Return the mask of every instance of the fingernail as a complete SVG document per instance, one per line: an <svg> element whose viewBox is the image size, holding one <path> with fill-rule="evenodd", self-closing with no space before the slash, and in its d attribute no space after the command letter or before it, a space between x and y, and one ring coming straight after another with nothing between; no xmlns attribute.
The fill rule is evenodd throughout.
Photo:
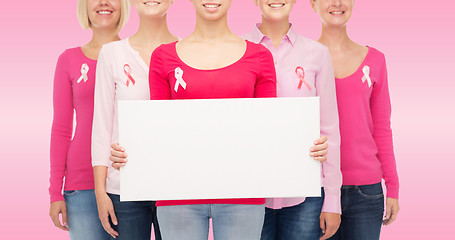
<svg viewBox="0 0 455 240"><path fill-rule="evenodd" d="M315 140L314 144L318 144L320 142L316 141Z"/></svg>
<svg viewBox="0 0 455 240"><path fill-rule="evenodd" d="M117 225L117 221L114 221L114 225Z"/></svg>
<svg viewBox="0 0 455 240"><path fill-rule="evenodd" d="M125 149L123 148L121 148L121 151L125 151Z"/></svg>
<svg viewBox="0 0 455 240"><path fill-rule="evenodd" d="M312 151L314 151L314 148L312 147L309 149Z"/></svg>

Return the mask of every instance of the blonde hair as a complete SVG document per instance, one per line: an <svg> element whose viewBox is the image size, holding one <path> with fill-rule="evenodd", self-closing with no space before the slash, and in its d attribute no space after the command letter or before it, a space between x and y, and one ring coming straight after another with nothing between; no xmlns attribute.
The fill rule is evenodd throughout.
<svg viewBox="0 0 455 240"><path fill-rule="evenodd" d="M80 24L83 29L87 29L91 28L91 23L89 17L88 18L87 0L78 0L77 9L77 16ZM117 23L117 27L116 31L119 32L127 22L129 17L130 11L130 5L129 0L120 0L121 6L121 12L119 22Z"/></svg>

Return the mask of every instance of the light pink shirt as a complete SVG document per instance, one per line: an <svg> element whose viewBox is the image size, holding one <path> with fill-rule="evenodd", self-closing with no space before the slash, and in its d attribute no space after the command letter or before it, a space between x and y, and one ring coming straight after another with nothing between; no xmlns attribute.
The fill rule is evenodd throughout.
<svg viewBox="0 0 455 240"><path fill-rule="evenodd" d="M258 24L253 31L245 35L244 38L255 43L261 43L271 51L274 59L277 77L277 97L305 97L320 96L320 127L321 135L328 136L328 148L327 161L322 164L322 181L325 193L325 197L322 212L341 213L340 190L342 182L342 178L340 168L340 141L338 111L337 106L335 81L332 64L328 48L319 43L296 34L291 26L290 30L283 38L279 47L275 47L269 37L262 34L259 29L260 24ZM297 205L305 201L305 198L275 198L266 200L266 206L274 209L278 209ZM304 76L304 80L301 84L301 76Z"/></svg>
<svg viewBox="0 0 455 240"><path fill-rule="evenodd" d="M117 100L149 100L150 98L148 75L149 69L140 56L138 52L133 49L129 43L129 38L112 42L104 45L100 51L98 59L96 75L97 80L95 85L94 96L93 131L92 132L92 166L107 166L108 170L106 184L106 192L113 194L120 194L120 172L112 167L110 159L111 144L119 142L118 116Z"/></svg>

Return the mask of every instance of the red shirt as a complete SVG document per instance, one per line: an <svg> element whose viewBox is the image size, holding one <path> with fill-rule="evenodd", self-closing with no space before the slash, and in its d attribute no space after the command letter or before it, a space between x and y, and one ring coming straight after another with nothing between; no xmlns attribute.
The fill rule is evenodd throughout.
<svg viewBox="0 0 455 240"><path fill-rule="evenodd" d="M176 42L162 45L153 52L151 59L149 77L151 100L182 99L203 99L226 98L245 98L268 97L276 97L276 76L273 58L271 52L261 45L246 41L247 47L243 56L237 61L232 64L222 68L209 70L202 70L193 68L185 64L179 57L176 51ZM200 204L265 204L265 199L261 198L259 199L219 199L158 201L157 206Z"/></svg>

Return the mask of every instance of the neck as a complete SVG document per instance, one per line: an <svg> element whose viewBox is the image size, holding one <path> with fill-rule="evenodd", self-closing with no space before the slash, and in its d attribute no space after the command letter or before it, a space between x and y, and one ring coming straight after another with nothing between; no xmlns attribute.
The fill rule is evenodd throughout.
<svg viewBox="0 0 455 240"><path fill-rule="evenodd" d="M136 45L147 47L153 47L158 43L167 42L165 41L174 37L170 32L168 28L167 22L166 15L159 18L152 18L154 19L144 17L140 17L140 25L137 33L130 38L131 42Z"/></svg>
<svg viewBox="0 0 455 240"><path fill-rule="evenodd" d="M263 34L269 37L272 41L275 47L277 47L280 45L283 38L289 31L290 28L289 17L283 20L279 21L272 21L268 20L263 17L262 16L262 21L261 25L259 29Z"/></svg>
<svg viewBox="0 0 455 240"><path fill-rule="evenodd" d="M120 39L115 29L98 29L94 28L93 30L92 28L93 33L92 38L90 42L86 44L87 47L94 48L99 48L99 49L105 44L110 42L115 41Z"/></svg>
<svg viewBox="0 0 455 240"><path fill-rule="evenodd" d="M221 39L225 39L226 37L231 35L233 34L230 30L227 23L227 16L226 16L219 20L215 21L206 20L201 18L197 16L195 31L193 32L192 37L198 40L203 41L216 41Z"/></svg>
<svg viewBox="0 0 455 240"><path fill-rule="evenodd" d="M345 25L341 27L333 27L327 26L323 24L322 29L321 36L318 41L328 47L330 51L342 51L350 46L353 42L349 37L347 32L346 29L346 25Z"/></svg>

